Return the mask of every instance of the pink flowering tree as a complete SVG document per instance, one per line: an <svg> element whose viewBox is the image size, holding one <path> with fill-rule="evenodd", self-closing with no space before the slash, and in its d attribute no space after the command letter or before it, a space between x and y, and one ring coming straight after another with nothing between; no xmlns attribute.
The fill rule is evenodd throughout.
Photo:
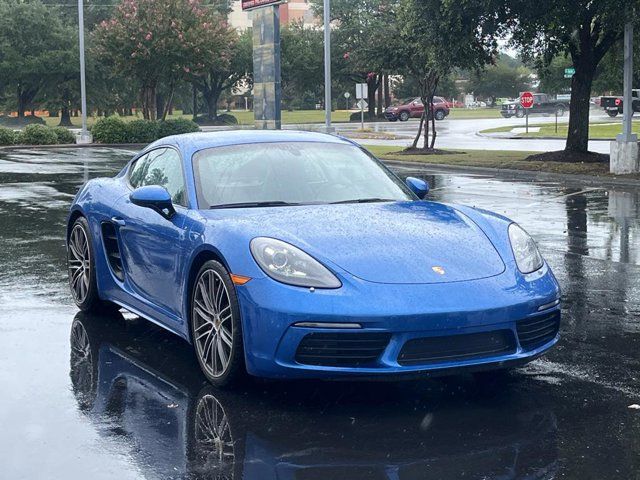
<svg viewBox="0 0 640 480"><path fill-rule="evenodd" d="M227 26L215 9L206 8L201 0L124 0L115 10L111 19L103 21L94 32L95 54L102 60L109 63L123 75L135 78L141 86L141 99L143 118L155 120L159 111L164 120L171 106L174 88L177 82L193 72L203 70L210 61L223 61L224 57L221 53L227 48ZM168 85L169 94L164 105L156 106L157 90L161 81Z"/></svg>

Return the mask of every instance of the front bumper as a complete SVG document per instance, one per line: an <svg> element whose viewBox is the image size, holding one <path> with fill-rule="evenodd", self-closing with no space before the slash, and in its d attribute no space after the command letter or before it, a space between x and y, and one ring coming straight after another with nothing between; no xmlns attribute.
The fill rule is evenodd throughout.
<svg viewBox="0 0 640 480"><path fill-rule="evenodd" d="M251 375L274 378L311 378L382 377L445 374L461 370L486 370L521 365L534 359L553 346L558 340L557 329L541 344L524 346L518 322L529 322L533 327L546 316L555 315L559 326L560 306L555 305L542 311L537 310L542 306L556 301L560 294L558 284L546 264L541 271L525 276L506 271L498 276L473 281L436 284L378 284L354 278L343 279L343 287L336 290L311 290L279 284L269 278L255 279L238 289L243 328L247 369ZM352 335L373 334L388 338L378 355L368 361L351 364L330 362L310 364L300 360L301 342L310 334ZM440 337L445 345L451 342L454 355L448 355L445 347L435 359L406 361L406 345ZM489 346L478 344L482 355L455 355L462 335L469 339L489 339ZM328 328L295 326L301 322L315 324L358 324L360 328ZM496 338L508 338L507 344L495 344ZM336 343L329 343L319 348L336 349ZM344 348L360 348L364 344L358 343L356 347L347 343Z"/></svg>
<svg viewBox="0 0 640 480"><path fill-rule="evenodd" d="M508 118L516 115L517 111L516 109L502 109L501 111L501 115L506 118Z"/></svg>
<svg viewBox="0 0 640 480"><path fill-rule="evenodd" d="M384 115L387 120L397 120L399 117L397 112L395 112L385 111Z"/></svg>

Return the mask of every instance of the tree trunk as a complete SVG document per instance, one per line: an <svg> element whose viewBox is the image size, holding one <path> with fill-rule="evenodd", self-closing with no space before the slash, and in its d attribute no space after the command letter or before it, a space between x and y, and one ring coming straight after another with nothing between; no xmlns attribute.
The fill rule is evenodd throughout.
<svg viewBox="0 0 640 480"><path fill-rule="evenodd" d="M26 106L24 93L21 87L22 86L18 86L17 91L17 112L18 118L24 118L26 109Z"/></svg>
<svg viewBox="0 0 640 480"><path fill-rule="evenodd" d="M217 118L217 106L219 97L214 90L209 90L204 96L203 94L207 108L207 119L213 123Z"/></svg>
<svg viewBox="0 0 640 480"><path fill-rule="evenodd" d="M368 112L367 113L369 121L375 119L375 103L376 99L375 96L377 88L378 88L377 75L371 73L367 78L366 82L368 87L367 90Z"/></svg>
<svg viewBox="0 0 640 480"><path fill-rule="evenodd" d="M576 72L572 79L572 88L571 92L569 125L565 151L572 152L588 152L589 128L589 102L595 70L592 65L587 62L574 62Z"/></svg>
<svg viewBox="0 0 640 480"><path fill-rule="evenodd" d="M425 119L425 115L424 112L420 119L419 128L419 129L416 136L413 141L412 146L411 148L416 149L417 147L418 142L421 137L422 133L422 129L424 124Z"/></svg>
<svg viewBox="0 0 640 480"><path fill-rule="evenodd" d="M193 106L192 104L193 112L192 120L195 121L197 120L198 107L197 94L197 89L195 83L193 83L192 86L192 98Z"/></svg>
<svg viewBox="0 0 640 480"><path fill-rule="evenodd" d="M389 78L388 74L384 74L384 102L385 108L388 108L391 104L390 89L390 85Z"/></svg>
<svg viewBox="0 0 640 480"><path fill-rule="evenodd" d="M72 125L69 106L64 105L66 106L62 106L60 119L59 126L71 127Z"/></svg>
<svg viewBox="0 0 640 480"><path fill-rule="evenodd" d="M168 97L165 105L163 106L162 111L162 120L165 121L167 116L169 113L172 107L173 100L175 88L175 85L173 81L170 86L170 89Z"/></svg>
<svg viewBox="0 0 640 480"><path fill-rule="evenodd" d="M380 80L378 82L379 85L377 95L377 115L378 117L382 117L384 113L383 108L383 99L382 76L379 76Z"/></svg>

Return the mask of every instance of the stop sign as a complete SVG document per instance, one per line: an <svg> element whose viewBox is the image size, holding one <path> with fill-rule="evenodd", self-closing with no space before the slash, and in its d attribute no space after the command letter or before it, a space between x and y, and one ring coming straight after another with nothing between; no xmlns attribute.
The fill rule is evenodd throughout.
<svg viewBox="0 0 640 480"><path fill-rule="evenodd" d="M523 108L528 109L533 107L534 102L534 98L533 93L529 92L523 92L520 98L520 103Z"/></svg>

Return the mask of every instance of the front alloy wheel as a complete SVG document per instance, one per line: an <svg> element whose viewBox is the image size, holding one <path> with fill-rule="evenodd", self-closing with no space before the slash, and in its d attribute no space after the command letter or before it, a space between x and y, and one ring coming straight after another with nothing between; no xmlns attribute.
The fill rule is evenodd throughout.
<svg viewBox="0 0 640 480"><path fill-rule="evenodd" d="M207 261L197 275L192 294L191 316L192 338L198 361L204 374L211 383L220 386L229 384L238 379L244 371L242 346L242 338L238 304L233 284L224 267L216 261Z"/></svg>
<svg viewBox="0 0 640 480"><path fill-rule="evenodd" d="M89 246L88 235L83 222L76 221L70 235L68 245L68 264L70 288L75 302L79 306L85 303L90 292L91 270L91 254Z"/></svg>

